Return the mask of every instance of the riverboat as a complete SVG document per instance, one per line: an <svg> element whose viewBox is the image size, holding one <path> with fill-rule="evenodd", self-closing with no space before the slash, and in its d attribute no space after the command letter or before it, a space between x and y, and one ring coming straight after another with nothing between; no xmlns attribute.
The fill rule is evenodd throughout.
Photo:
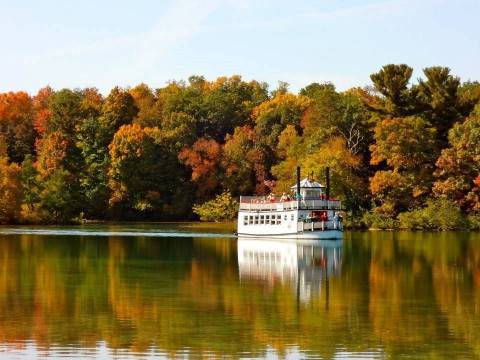
<svg viewBox="0 0 480 360"><path fill-rule="evenodd" d="M341 201L330 197L329 172L327 168L326 187L308 177L300 181L300 168L297 168L297 184L291 187L291 193L277 197L272 194L265 196L241 196L238 217L238 235L244 237L280 239L312 240L343 239L343 230L341 212Z"/></svg>

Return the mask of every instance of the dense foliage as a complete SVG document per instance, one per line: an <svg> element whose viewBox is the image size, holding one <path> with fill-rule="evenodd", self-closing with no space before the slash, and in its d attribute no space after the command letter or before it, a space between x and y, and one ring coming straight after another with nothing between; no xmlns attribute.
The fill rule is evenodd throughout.
<svg viewBox="0 0 480 360"><path fill-rule="evenodd" d="M412 219L435 210L432 204L447 204L456 211L445 211L445 216L460 216L459 224L469 224L466 218L477 219L480 207L480 83L462 82L445 67L424 68L424 77L416 83L411 83L412 69L406 65L389 64L371 76L373 86L338 92L332 84L312 83L293 95L284 82L272 92L265 83L254 81L247 82L236 76L208 81L199 76L191 76L187 82L173 82L154 90L143 84L127 89L116 87L105 98L94 88L55 91L47 86L32 97L24 92L0 94L0 222L56 223L87 219L184 219L194 217L193 209L225 192L236 198L240 194L264 194L270 190L265 184L275 180L274 192L285 192L294 181L296 165L323 183L324 168L331 167L332 196L343 199L350 223L386 227L419 227ZM440 224L441 229L453 226ZM212 218L204 213L201 218Z"/></svg>

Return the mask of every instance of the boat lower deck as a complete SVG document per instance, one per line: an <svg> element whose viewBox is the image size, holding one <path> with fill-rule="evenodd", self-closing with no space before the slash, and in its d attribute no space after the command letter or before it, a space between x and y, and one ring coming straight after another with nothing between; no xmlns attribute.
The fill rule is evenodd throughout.
<svg viewBox="0 0 480 360"><path fill-rule="evenodd" d="M343 231L338 229L334 230L325 230L323 231L319 230L299 232L290 233L268 234L258 234L238 233L238 237L247 238L266 239L264 238L273 239L287 239L310 240L337 240L343 238Z"/></svg>

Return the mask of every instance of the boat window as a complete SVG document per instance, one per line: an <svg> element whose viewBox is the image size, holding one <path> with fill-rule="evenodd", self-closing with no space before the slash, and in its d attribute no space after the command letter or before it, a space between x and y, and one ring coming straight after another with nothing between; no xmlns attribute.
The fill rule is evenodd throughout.
<svg viewBox="0 0 480 360"><path fill-rule="evenodd" d="M285 213L284 218L285 222L287 219L287 215Z"/></svg>
<svg viewBox="0 0 480 360"><path fill-rule="evenodd" d="M259 222L259 216L257 215L255 215L254 222L254 223L256 226Z"/></svg>
<svg viewBox="0 0 480 360"><path fill-rule="evenodd" d="M291 214L291 221L294 221L294 214Z"/></svg>
<svg viewBox="0 0 480 360"><path fill-rule="evenodd" d="M244 216L244 225L248 225L248 216Z"/></svg>
<svg viewBox="0 0 480 360"><path fill-rule="evenodd" d="M250 215L249 218L249 225L252 225L253 223L253 216Z"/></svg>
<svg viewBox="0 0 480 360"><path fill-rule="evenodd" d="M276 224L279 225L281 224L281 215L277 215L277 219Z"/></svg>
<svg viewBox="0 0 480 360"><path fill-rule="evenodd" d="M263 215L261 215L260 218L260 224L264 224L266 222L264 220L265 216Z"/></svg>
<svg viewBox="0 0 480 360"><path fill-rule="evenodd" d="M265 224L270 224L270 215L265 215Z"/></svg>

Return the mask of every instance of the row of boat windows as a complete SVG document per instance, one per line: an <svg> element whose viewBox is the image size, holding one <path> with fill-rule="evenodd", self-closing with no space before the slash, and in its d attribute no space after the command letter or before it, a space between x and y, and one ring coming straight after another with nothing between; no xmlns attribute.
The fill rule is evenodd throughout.
<svg viewBox="0 0 480 360"><path fill-rule="evenodd" d="M262 262L280 262L282 257L280 252L256 251L248 250L244 250L243 253L244 259L254 260L255 263Z"/></svg>
<svg viewBox="0 0 480 360"><path fill-rule="evenodd" d="M245 226L250 225L265 225L263 224L272 225L280 225L282 221L282 215L278 214L277 215L273 214L271 215L251 215L249 216L245 215L243 219L243 223ZM289 215L285 214L283 219L287 222L288 217L288 216ZM291 214L291 221L295 220L294 214Z"/></svg>

